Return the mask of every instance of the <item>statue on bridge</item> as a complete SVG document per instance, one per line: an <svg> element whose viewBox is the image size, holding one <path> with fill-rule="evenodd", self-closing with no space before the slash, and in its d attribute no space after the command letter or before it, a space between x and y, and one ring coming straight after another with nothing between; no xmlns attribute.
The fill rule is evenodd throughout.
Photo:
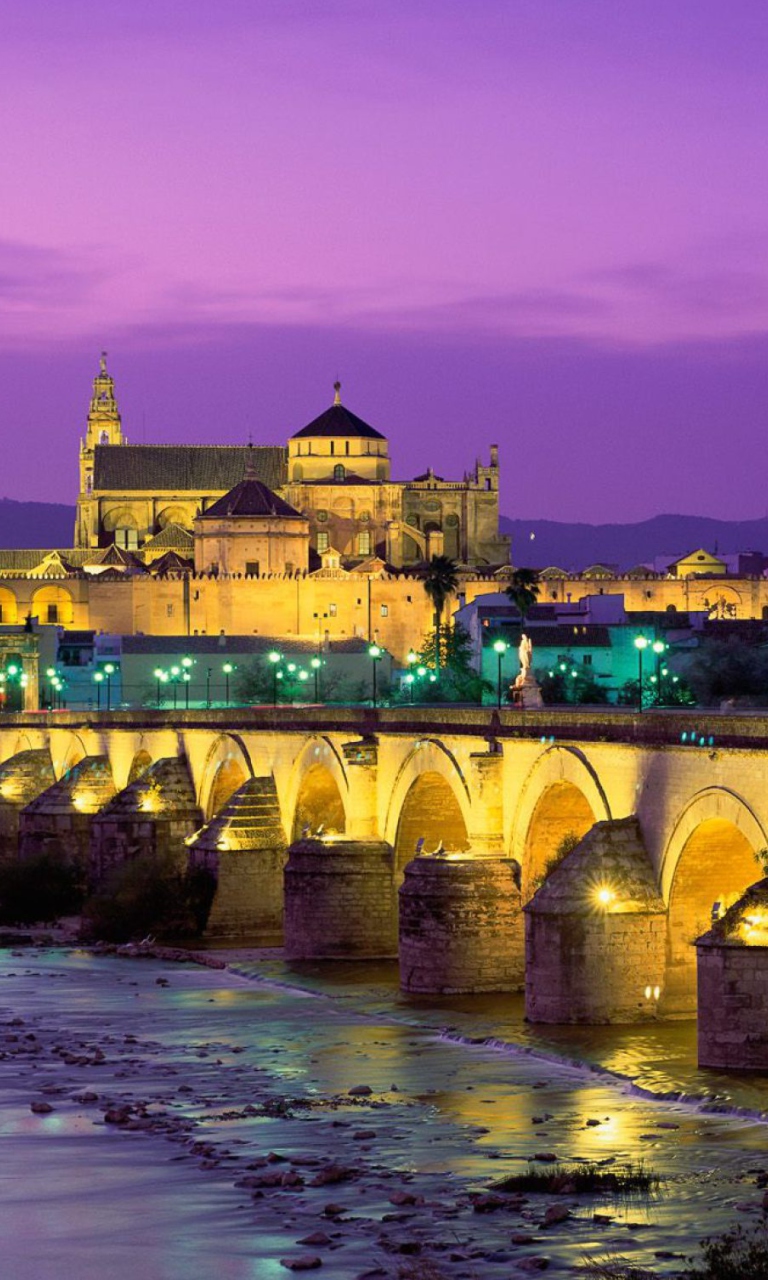
<svg viewBox="0 0 768 1280"><path fill-rule="evenodd" d="M532 668L533 646L531 638L523 632L518 649L518 656L520 664L520 670L511 687L512 701L523 709L537 709L542 707L543 703L540 688L533 674Z"/></svg>

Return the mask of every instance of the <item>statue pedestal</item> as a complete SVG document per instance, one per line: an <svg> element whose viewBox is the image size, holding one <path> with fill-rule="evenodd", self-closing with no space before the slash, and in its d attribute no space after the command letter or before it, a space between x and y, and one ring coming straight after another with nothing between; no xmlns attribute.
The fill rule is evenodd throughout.
<svg viewBox="0 0 768 1280"><path fill-rule="evenodd" d="M515 702L523 709L540 709L544 706L539 684L529 670L522 681L519 676L513 687Z"/></svg>

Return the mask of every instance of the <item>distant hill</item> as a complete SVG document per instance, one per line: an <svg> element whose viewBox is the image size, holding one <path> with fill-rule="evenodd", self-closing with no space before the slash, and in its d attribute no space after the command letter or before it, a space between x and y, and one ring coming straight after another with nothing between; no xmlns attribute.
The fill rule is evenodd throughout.
<svg viewBox="0 0 768 1280"><path fill-rule="evenodd" d="M72 547L74 538L75 506L34 502L20 502L9 499L0 499L0 548L37 548Z"/></svg>
<svg viewBox="0 0 768 1280"><path fill-rule="evenodd" d="M595 525L538 520L523 521L500 517L500 530L512 536L512 562L518 565L540 568L553 565L569 570L579 570L595 563L617 564L623 571L662 555L681 556L700 547L723 554L751 551L768 551L768 518L737 522L722 521L705 517L674 515L661 515L639 523Z"/></svg>

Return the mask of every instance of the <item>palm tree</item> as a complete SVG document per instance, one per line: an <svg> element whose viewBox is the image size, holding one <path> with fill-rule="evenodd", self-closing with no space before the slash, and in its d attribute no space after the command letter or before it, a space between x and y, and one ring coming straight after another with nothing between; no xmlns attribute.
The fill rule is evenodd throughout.
<svg viewBox="0 0 768 1280"><path fill-rule="evenodd" d="M435 638L435 668L437 673L440 667L440 635L444 606L447 598L458 589L458 567L455 561L444 555L434 555L429 562L423 584L425 592L434 605Z"/></svg>
<svg viewBox="0 0 768 1280"><path fill-rule="evenodd" d="M506 593L512 604L516 606L521 616L521 629L525 626L526 619L531 607L537 603L540 589L538 574L535 570L527 568L519 568L514 570Z"/></svg>

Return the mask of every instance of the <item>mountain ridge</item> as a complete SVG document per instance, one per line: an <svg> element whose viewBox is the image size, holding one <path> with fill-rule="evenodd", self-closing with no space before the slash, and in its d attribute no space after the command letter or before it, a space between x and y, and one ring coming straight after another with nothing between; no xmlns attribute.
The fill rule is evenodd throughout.
<svg viewBox="0 0 768 1280"><path fill-rule="evenodd" d="M660 556L680 557L699 548L725 555L768 548L768 518L740 521L729 521L706 517L663 514L640 522L624 524L615 523L597 524L559 522L548 520L523 520L500 516L500 531L512 537L512 563L542 569L551 565L571 571L579 571L596 562L617 565L622 572Z"/></svg>

